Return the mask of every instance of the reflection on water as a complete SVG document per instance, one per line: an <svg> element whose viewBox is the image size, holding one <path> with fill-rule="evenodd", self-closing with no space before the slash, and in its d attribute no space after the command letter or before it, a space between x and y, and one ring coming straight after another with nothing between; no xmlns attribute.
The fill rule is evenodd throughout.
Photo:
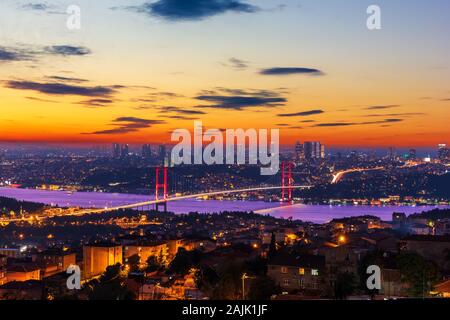
<svg viewBox="0 0 450 320"><path fill-rule="evenodd" d="M413 213L431 210L438 206L345 206L311 205L300 204L290 205L275 203L256 201L222 201L212 200L204 201L192 199L168 202L168 210L177 213L199 212L204 213L208 212L237 211L254 211L261 214L268 214L275 217L284 218L290 218L319 223L327 222L334 218L363 215L369 214L380 217L384 220L391 220L392 212L403 212L408 215ZM29 189L0 188L0 196L14 198L20 200L43 203L51 205L66 206L76 206L86 208L90 208L94 207L99 208L117 206L151 200L152 196L129 194L86 192L78 192L70 193L63 191L52 191ZM443 208L448 206L439 206Z"/></svg>

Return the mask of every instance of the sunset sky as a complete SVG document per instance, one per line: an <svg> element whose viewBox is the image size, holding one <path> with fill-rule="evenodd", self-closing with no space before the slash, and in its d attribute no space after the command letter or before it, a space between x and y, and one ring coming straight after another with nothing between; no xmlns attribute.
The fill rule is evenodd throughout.
<svg viewBox="0 0 450 320"><path fill-rule="evenodd" d="M283 145L298 141L317 140L331 146L430 146L449 142L450 96L450 0L344 0L152 0L65 0L29 1L0 0L0 141L77 143L88 142L170 143L170 131L179 128L192 129L194 119L202 120L205 128L280 128ZM382 30L369 31L366 26L367 6L378 4L382 11ZM81 30L68 30L66 7L76 3L81 9Z"/></svg>

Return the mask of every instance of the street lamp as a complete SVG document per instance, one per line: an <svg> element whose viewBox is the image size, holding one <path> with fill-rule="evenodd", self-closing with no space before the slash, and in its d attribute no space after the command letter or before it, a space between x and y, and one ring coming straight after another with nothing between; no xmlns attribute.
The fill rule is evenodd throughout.
<svg viewBox="0 0 450 320"><path fill-rule="evenodd" d="M248 279L252 279L254 278L249 276L245 273L243 273L241 280L242 278L242 300L245 300L245 280Z"/></svg>

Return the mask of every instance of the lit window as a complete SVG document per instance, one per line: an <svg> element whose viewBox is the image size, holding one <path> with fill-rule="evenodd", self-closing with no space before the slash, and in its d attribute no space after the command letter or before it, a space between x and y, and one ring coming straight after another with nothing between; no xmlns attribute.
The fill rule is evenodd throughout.
<svg viewBox="0 0 450 320"><path fill-rule="evenodd" d="M290 283L289 279L285 279L284 281L284 285L287 286L291 285L290 284Z"/></svg>
<svg viewBox="0 0 450 320"><path fill-rule="evenodd" d="M304 275L305 273L305 269L303 268L299 268L299 275Z"/></svg>
<svg viewBox="0 0 450 320"><path fill-rule="evenodd" d="M319 275L319 271L317 269L313 269L312 268L311 273L313 276L318 276Z"/></svg>
<svg viewBox="0 0 450 320"><path fill-rule="evenodd" d="M281 273L285 273L284 274L288 273L288 271L287 267L281 267Z"/></svg>

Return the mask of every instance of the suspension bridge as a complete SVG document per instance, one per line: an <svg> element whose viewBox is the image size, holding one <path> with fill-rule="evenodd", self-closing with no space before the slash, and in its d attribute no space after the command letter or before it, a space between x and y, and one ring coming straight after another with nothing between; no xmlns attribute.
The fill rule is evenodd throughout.
<svg viewBox="0 0 450 320"><path fill-rule="evenodd" d="M266 191L281 190L281 202L291 204L293 201L293 190L300 189L308 189L312 187L308 185L294 185L293 172L293 168L294 166L292 162L282 162L281 167L281 185L271 186L260 186L237 189L233 189L214 191L210 191L186 195L179 195L169 196L168 175L169 167L155 167L155 198L147 201L111 207L88 209L77 211L71 214L72 215L98 214L120 210L141 208L153 206L159 211L161 207L166 211L168 202L207 197L211 197L219 195L238 194L242 193Z"/></svg>

